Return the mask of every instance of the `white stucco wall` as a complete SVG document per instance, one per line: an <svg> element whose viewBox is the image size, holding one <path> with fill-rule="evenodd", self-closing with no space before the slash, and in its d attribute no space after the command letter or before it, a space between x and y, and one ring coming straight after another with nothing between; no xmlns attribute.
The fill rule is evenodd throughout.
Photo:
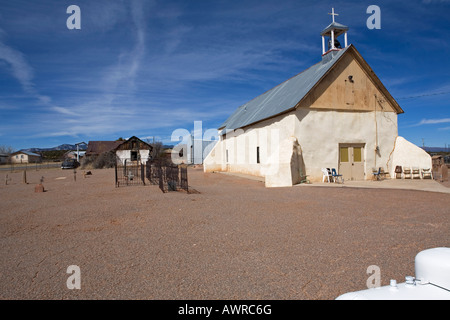
<svg viewBox="0 0 450 320"><path fill-rule="evenodd" d="M33 163L40 162L41 160L41 158L37 156L31 156L26 154L20 153L19 154L11 156L11 162L14 163Z"/></svg>
<svg viewBox="0 0 450 320"><path fill-rule="evenodd" d="M130 161L131 161L131 150L117 150L116 152L116 156L119 158L122 163L123 165L125 161L125 160ZM147 162L147 161L149 157L149 150L139 150L140 159L141 163Z"/></svg>
<svg viewBox="0 0 450 320"><path fill-rule="evenodd" d="M420 169L432 169L432 159L430 155L421 148L413 144L402 137L398 137L396 141L395 148L392 157L392 167L390 173L391 177L394 177L394 171L396 166L402 166L402 168L411 168L416 167Z"/></svg>
<svg viewBox="0 0 450 320"><path fill-rule="evenodd" d="M346 143L359 143L364 144L364 165L365 179L371 179L372 168L382 167L388 172L392 170L392 155L395 141L398 135L397 124L397 114L393 112L361 112L322 110L313 110L306 108L301 108L296 111L261 122L243 130L237 130L228 134L219 141L204 162L204 172L221 171L230 171L266 177L266 186L271 187L292 185L298 182L292 180L292 167L288 162L293 159L291 154L299 152L305 173L311 181L322 181L322 168L326 167L339 168L339 144ZM260 164L256 164L256 149L260 146ZM293 149L297 142L299 146L299 151ZM376 154L375 149L378 144L379 150ZM226 153L228 149L228 163L226 159Z"/></svg>
<svg viewBox="0 0 450 320"><path fill-rule="evenodd" d="M221 136L220 140L206 157L204 161L204 172L223 171L238 172L256 176L265 177L269 171L273 173L274 168L273 164L279 163L281 149L280 146L281 141L288 139L293 135L294 122L295 114L290 114L270 119L254 125L248 128L235 130L227 133L226 136ZM257 163L257 147L259 147L259 155L260 163ZM267 165L272 164L272 166Z"/></svg>
<svg viewBox="0 0 450 320"><path fill-rule="evenodd" d="M371 179L372 168L384 167L385 172L392 169L392 159L391 154L393 150L395 141L398 135L397 122L397 114L393 112L359 112L323 110L297 109L296 114L295 135L300 143L303 153L303 158L308 176L311 181L322 181L322 168L339 168L339 144L364 144L364 164L365 180ZM377 144L379 148L379 153L374 152Z"/></svg>

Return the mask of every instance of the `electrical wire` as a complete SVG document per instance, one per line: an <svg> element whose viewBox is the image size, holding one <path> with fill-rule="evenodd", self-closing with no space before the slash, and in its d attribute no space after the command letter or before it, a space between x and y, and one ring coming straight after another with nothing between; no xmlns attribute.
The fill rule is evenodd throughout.
<svg viewBox="0 0 450 320"><path fill-rule="evenodd" d="M445 91L447 92L443 92L435 93L425 94L414 96L404 97L398 98L395 100L402 100L418 98L430 96L434 96L448 94L450 93L450 91Z"/></svg>

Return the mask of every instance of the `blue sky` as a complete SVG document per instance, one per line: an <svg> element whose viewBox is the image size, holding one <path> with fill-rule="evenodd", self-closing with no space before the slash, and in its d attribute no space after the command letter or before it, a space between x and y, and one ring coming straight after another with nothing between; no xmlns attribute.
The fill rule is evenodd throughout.
<svg viewBox="0 0 450 320"><path fill-rule="evenodd" d="M382 1L218 0L60 0L46 1L0 0L0 145L8 145L18 149L33 147L53 147L59 144L93 140L113 140L134 135L143 138L152 137L169 144L172 131L181 128L192 130L195 121L202 121L204 130L218 127L239 106L321 60L321 32L331 21L329 14L333 6L339 15L335 20L350 27L349 40L359 51L406 113L399 116L399 135L418 145L444 147L450 140L450 0ZM65 26L69 15L65 12L69 5L78 5L81 10L81 30L70 30ZM377 4L381 10L381 29L369 30L366 25L368 5Z"/></svg>

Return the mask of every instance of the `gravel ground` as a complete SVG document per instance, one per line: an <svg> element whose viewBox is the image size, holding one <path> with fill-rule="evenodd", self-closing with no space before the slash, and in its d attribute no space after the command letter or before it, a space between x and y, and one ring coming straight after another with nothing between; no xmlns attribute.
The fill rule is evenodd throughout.
<svg viewBox="0 0 450 320"><path fill-rule="evenodd" d="M27 172L28 184L22 184L22 173L0 173L0 299L7 299L256 299L334 299L345 292L366 289L367 268L374 264L381 268L381 285L388 285L391 278L403 283L405 275L414 275L414 257L420 251L431 247L450 246L450 198L448 194L403 190L307 187L266 189L261 182L220 174L205 174L199 169L190 168L188 184L200 193L171 192L163 194L157 186L114 187L114 170L92 170L92 175L84 179L79 169L77 181L73 181L73 171L54 169ZM69 265L78 265L81 271L81 290L68 290L66 283L69 276L66 272ZM47 192L35 194L34 189L41 176L45 176L44 185ZM5 174L12 179L5 185Z"/></svg>

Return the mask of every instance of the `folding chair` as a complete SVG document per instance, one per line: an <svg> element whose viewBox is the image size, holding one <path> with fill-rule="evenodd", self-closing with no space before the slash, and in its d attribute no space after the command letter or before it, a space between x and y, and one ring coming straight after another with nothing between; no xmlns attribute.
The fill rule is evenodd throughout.
<svg viewBox="0 0 450 320"><path fill-rule="evenodd" d="M372 168L372 173L374 177L374 180L381 180L381 166L378 170L374 168Z"/></svg>
<svg viewBox="0 0 450 320"><path fill-rule="evenodd" d="M396 166L395 171L395 178L397 179L401 179L402 177L402 166Z"/></svg>
<svg viewBox="0 0 450 320"><path fill-rule="evenodd" d="M334 182L339 182L340 179L341 183L344 183L343 175L339 174L338 175L335 168L333 168L331 169L333 180L334 178Z"/></svg>

